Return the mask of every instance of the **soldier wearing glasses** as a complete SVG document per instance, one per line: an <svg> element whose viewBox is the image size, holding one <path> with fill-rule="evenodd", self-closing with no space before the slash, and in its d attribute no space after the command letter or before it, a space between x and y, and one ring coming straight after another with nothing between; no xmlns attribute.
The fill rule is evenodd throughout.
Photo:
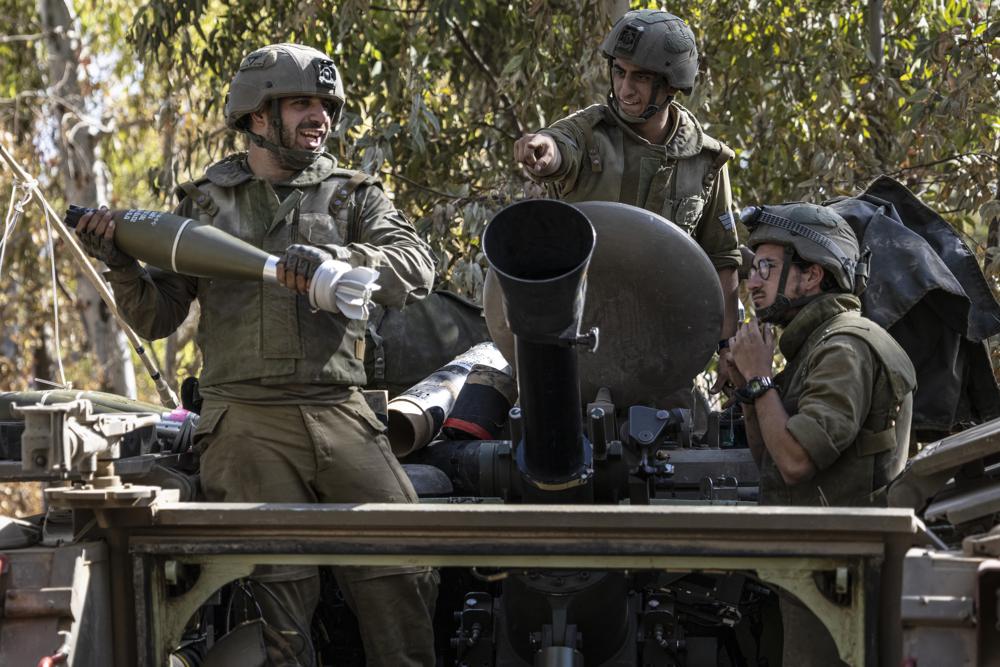
<svg viewBox="0 0 1000 667"><path fill-rule="evenodd" d="M737 388L734 396L744 404L748 440L761 471L760 500L762 504L803 505L880 505L880 491L902 468L907 454L915 371L905 352L883 328L860 314L860 298L867 276L867 260L860 255L857 238L845 220L828 208L803 203L747 209L742 218L751 232L748 245L755 251L748 286L758 317L740 326L730 343L732 351L730 374ZM775 375L773 361L775 342L772 324L783 328L779 346L787 365Z"/></svg>

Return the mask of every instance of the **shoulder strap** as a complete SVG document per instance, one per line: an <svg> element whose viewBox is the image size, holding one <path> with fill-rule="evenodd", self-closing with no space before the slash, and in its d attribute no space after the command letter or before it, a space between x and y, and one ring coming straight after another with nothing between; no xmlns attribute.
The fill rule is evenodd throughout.
<svg viewBox="0 0 1000 667"><path fill-rule="evenodd" d="M383 337L379 331L386 313L386 309L376 304L366 324L366 332L373 344L373 370L372 377L368 380L379 384L383 383L385 379L386 363L384 341Z"/></svg>
<svg viewBox="0 0 1000 667"><path fill-rule="evenodd" d="M706 135L705 134L704 149L716 154L704 178L704 186L706 190L711 189L718 174L724 165L736 155L732 148L720 141Z"/></svg>
<svg viewBox="0 0 1000 667"><path fill-rule="evenodd" d="M596 113L592 114L591 118L592 122L587 122L583 123L581 128L584 136L585 146L590 163L592 173L602 173L603 167L601 157L593 138L593 128L600 120L603 116L604 112L603 107L600 114Z"/></svg>
<svg viewBox="0 0 1000 667"><path fill-rule="evenodd" d="M358 171L352 173L337 189L330 201L329 210L330 214L335 217L354 192L362 185L372 185L378 183L378 179L366 173ZM346 245L360 241L362 233L360 215L350 221L347 231Z"/></svg>
<svg viewBox="0 0 1000 667"><path fill-rule="evenodd" d="M177 186L178 190L186 195L202 212L213 218L218 212L218 206L212 197L206 192L198 187L197 183L205 184L210 181L203 179L196 182L192 181L182 183Z"/></svg>
<svg viewBox="0 0 1000 667"><path fill-rule="evenodd" d="M603 169L601 158L593 139L593 129L591 125L585 124L582 128L585 142L585 146L593 173L601 173Z"/></svg>
<svg viewBox="0 0 1000 667"><path fill-rule="evenodd" d="M863 456L872 456L892 449L897 445L895 423L907 399L916 386L915 374L908 357L891 336L869 320L844 313L834 318L833 322L823 330L821 341L836 335L849 335L864 341L872 350L879 362L881 371L893 395L889 405L872 407L863 424L856 441L858 455Z"/></svg>
<svg viewBox="0 0 1000 667"><path fill-rule="evenodd" d="M571 122L578 127L583 136L584 142L584 148L587 154L592 173L599 173L603 171L601 156L593 137L593 129L605 116L608 111L606 105L593 105L564 120Z"/></svg>

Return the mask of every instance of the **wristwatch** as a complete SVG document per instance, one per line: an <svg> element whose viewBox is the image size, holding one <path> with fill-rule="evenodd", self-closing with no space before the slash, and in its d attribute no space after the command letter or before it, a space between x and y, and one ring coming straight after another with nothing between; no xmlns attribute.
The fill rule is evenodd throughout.
<svg viewBox="0 0 1000 667"><path fill-rule="evenodd" d="M778 389L771 377L761 376L754 376L748 380L746 385L735 392L736 398L743 403L751 403L771 389Z"/></svg>

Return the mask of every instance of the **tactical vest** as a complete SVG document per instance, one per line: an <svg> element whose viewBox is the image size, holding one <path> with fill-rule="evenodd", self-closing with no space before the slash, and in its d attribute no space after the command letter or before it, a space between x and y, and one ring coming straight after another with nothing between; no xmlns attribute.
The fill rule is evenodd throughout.
<svg viewBox="0 0 1000 667"><path fill-rule="evenodd" d="M667 146L681 145L681 151L666 155L658 164L641 165L637 180L645 181L643 169L655 170L642 203L622 202L639 205L670 220L691 234L695 231L720 170L735 155L731 148L704 132L696 118L684 108L674 104L684 119L676 131L684 136L674 136ZM632 130L605 105L594 105L557 123L572 123L584 138L583 157L579 175L570 192L556 192L558 197L568 202L600 201L618 201L624 185L625 172L624 165L608 165L607 160L625 160L625 141L642 141L628 137ZM627 190L637 190L637 184L633 184Z"/></svg>
<svg viewBox="0 0 1000 667"><path fill-rule="evenodd" d="M761 480L762 498L768 485L773 496L766 499L769 504L786 504L802 506L872 506L884 503L879 492L903 469L908 451L909 433L912 414L912 397L916 382L912 362L897 342L883 328L852 311L835 315L811 335L802 348L809 355L833 336L848 335L864 341L872 351L877 361L869 410L854 442L832 466L816 473L812 479L793 486L786 486L775 466L773 472L778 478L769 482ZM787 386L797 386L809 369L803 364L789 369L793 375ZM784 407L791 416L799 410L797 398L783 398Z"/></svg>
<svg viewBox="0 0 1000 667"><path fill-rule="evenodd" d="M266 385L300 384L364 385L365 377L363 362L365 323L323 311L313 312L307 298L279 285L215 279L199 279L197 297L202 307L197 339L204 361L200 384L206 386L253 380ZM355 209L354 191L361 185L377 185L377 180L363 173L334 168L324 181L295 189L281 203L269 183L251 176L233 157L211 166L203 179L178 187L197 206L199 219L274 255L281 255L291 243L344 246L361 238L360 216Z"/></svg>

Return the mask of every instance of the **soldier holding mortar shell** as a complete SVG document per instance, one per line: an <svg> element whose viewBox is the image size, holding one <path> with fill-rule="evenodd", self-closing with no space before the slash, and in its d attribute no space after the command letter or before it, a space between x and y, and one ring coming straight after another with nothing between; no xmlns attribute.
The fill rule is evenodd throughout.
<svg viewBox="0 0 1000 667"><path fill-rule="evenodd" d="M273 269L276 281L197 277L141 265L114 243L117 224L107 209L81 216L76 233L92 255L109 265L108 277L124 316L139 334L150 339L164 338L181 325L194 298L201 304L198 342L205 360L199 386L204 402L195 441L201 452L201 483L208 500L224 502L416 502L414 488L393 456L382 425L357 389L364 384L364 319L352 319L307 297L318 269L333 260L378 272L378 289L371 297L382 305L400 307L430 293L435 265L430 249L390 201L374 177L340 168L323 147L341 115L345 100L343 84L335 64L321 51L291 43L263 47L245 56L232 82L225 107L226 125L248 136L248 150L211 165L201 180L180 186L184 198L175 213L214 227L279 258ZM347 567L336 570L339 585L359 618L368 665L421 666L434 663L432 619L438 575L427 567ZM320 592L316 567L262 566L255 570L250 588L269 629L264 635L271 664L313 666L315 654L309 640L310 621Z"/></svg>

